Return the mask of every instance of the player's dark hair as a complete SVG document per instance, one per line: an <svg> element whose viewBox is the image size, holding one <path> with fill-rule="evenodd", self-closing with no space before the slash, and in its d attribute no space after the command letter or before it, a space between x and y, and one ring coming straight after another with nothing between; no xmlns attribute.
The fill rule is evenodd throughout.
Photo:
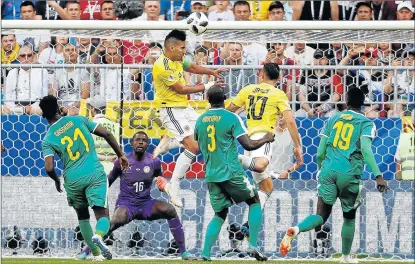
<svg viewBox="0 0 415 264"><path fill-rule="evenodd" d="M165 48L169 43L171 41L186 41L186 35L185 31L177 30L172 30L166 37L164 43Z"/></svg>
<svg viewBox="0 0 415 264"><path fill-rule="evenodd" d="M40 100L39 107L41 108L42 112L42 116L48 120L52 119L58 114L59 110L59 108L57 98L52 95L49 95L44 97Z"/></svg>
<svg viewBox="0 0 415 264"><path fill-rule="evenodd" d="M34 3L31 1L26 1L22 2L22 4L20 6L20 10L22 7L31 6L32 6L34 10L36 10L35 7Z"/></svg>
<svg viewBox="0 0 415 264"><path fill-rule="evenodd" d="M365 96L362 90L355 87L351 87L351 89L349 89L347 93L347 97L346 102L348 107L359 109L363 104L364 106Z"/></svg>
<svg viewBox="0 0 415 264"><path fill-rule="evenodd" d="M250 6L248 2L246 1L239 0L241 1L236 1L234 4L233 8L235 9L236 6L248 6L248 7L250 11Z"/></svg>
<svg viewBox="0 0 415 264"><path fill-rule="evenodd" d="M203 55L208 55L208 49L207 47L202 45L203 46L198 46L194 51L194 55L197 55L199 52L205 54Z"/></svg>
<svg viewBox="0 0 415 264"><path fill-rule="evenodd" d="M225 91L224 90L221 86L217 85L213 85L208 91L207 94L208 100L212 107L213 106L221 106L225 103L224 102L226 99Z"/></svg>
<svg viewBox="0 0 415 264"><path fill-rule="evenodd" d="M268 9L269 12L273 10L274 9L282 9L283 13L284 11L285 13L284 6L280 1L274 1L276 2L272 2Z"/></svg>
<svg viewBox="0 0 415 264"><path fill-rule="evenodd" d="M280 74L280 70L279 66L275 63L267 63L263 65L263 70L265 74L268 78L268 79L272 80L276 80L278 79Z"/></svg>
<svg viewBox="0 0 415 264"><path fill-rule="evenodd" d="M133 139L136 139L134 138L138 135L145 135L148 141L149 138L146 132L142 131L139 131L137 132L133 135Z"/></svg>

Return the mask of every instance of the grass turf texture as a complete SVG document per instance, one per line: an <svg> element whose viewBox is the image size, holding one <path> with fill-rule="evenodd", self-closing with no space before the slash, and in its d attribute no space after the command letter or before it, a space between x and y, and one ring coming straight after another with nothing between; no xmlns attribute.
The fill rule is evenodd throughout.
<svg viewBox="0 0 415 264"><path fill-rule="evenodd" d="M82 261L73 259L38 259L8 258L2 258L2 264L64 264L68 264L97 263L90 260ZM171 260L158 259L150 260L116 260L106 261L104 263L120 263L156 264L172 264L195 263L208 263L210 262L193 261ZM293 260L289 261L277 260L270 260L263 263L282 264L337 264L340 262L338 260L328 261L322 260L324 261L311 261ZM214 260L209 263L216 264L226 264L241 263L239 264L248 263L258 263L254 260ZM371 261L360 261L360 263L371 264L379 263L388 264L396 264L409 263L404 261L388 261L380 260L378 261L375 260Z"/></svg>

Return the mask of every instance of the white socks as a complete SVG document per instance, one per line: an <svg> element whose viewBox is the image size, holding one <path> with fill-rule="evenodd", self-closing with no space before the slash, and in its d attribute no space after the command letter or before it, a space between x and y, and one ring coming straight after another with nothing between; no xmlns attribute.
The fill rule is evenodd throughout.
<svg viewBox="0 0 415 264"><path fill-rule="evenodd" d="M248 169L252 171L256 170L255 169L255 158L252 158L248 156L242 155L238 155L238 158L240 162L243 167L243 168Z"/></svg>
<svg viewBox="0 0 415 264"><path fill-rule="evenodd" d="M174 138L170 138L169 141L168 150L169 148L169 150L183 147L183 146L178 140Z"/></svg>
<svg viewBox="0 0 415 264"><path fill-rule="evenodd" d="M261 210L263 210L266 202L269 198L271 194L272 193L265 192L261 190L260 191L259 189L258 194L260 200Z"/></svg>
<svg viewBox="0 0 415 264"><path fill-rule="evenodd" d="M185 175L189 168L195 156L194 154L187 150L184 150L179 156L176 162L175 168L172 175L171 182L173 188L178 189L179 187L179 180L185 177Z"/></svg>

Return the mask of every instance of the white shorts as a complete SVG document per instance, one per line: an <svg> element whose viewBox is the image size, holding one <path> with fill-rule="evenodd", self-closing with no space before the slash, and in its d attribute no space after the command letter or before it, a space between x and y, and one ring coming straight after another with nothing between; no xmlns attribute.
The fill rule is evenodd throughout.
<svg viewBox="0 0 415 264"><path fill-rule="evenodd" d="M194 134L194 130L195 124L197 120L200 115L191 107L183 108L178 108L166 107L160 109L160 117L164 126L173 134L174 138L181 142L187 137Z"/></svg>
<svg viewBox="0 0 415 264"><path fill-rule="evenodd" d="M248 152L248 155L252 158L266 158L270 163L272 154L272 149L273 145L271 143L267 143L260 147L259 149ZM259 183L264 180L270 177L269 168L269 164L266 169L262 172L260 173L256 172L252 172L253 177L256 183ZM266 133L257 133L249 137L253 140L257 140L262 138Z"/></svg>

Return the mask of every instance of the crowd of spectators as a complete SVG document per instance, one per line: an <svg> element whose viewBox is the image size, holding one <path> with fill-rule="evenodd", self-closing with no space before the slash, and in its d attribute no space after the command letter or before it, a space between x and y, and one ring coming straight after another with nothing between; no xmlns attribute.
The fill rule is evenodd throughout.
<svg viewBox="0 0 415 264"><path fill-rule="evenodd" d="M149 40L82 38L67 36L51 36L46 31L44 36L21 34L1 35L1 64L96 64L97 68L26 68L2 69L2 114L39 114L38 99L47 94L53 94L61 98L63 110L70 114L77 114L80 100L98 95L107 100L120 100L121 91L125 100L154 100L151 69L136 69L129 64L153 64L162 52L162 43ZM369 117L398 116L408 109L412 110L414 101L414 70L405 71L395 70L336 70L332 69L316 70L311 67L306 70L283 70L278 86L285 91L292 102L298 116L330 116L344 107L344 93L351 86L360 87L367 96L366 106L362 109ZM414 20L414 1L238 1L146 1L142 15L130 20L183 20L192 12L205 12L210 21L238 21L259 20L263 21L308 20ZM200 65L248 65L257 66L267 62L274 62L280 65L309 65L330 66L334 65L375 66L414 66L415 50L413 43L368 43L364 44L340 43L315 44L311 43L291 43L229 42L189 41L187 58ZM114 1L10 1L2 0L2 20L118 20ZM253 68L246 67L242 69L232 69L223 76L229 88L229 96L233 96L245 85L258 82L258 72ZM210 77L186 74L185 78L188 83L208 82ZM99 64L126 64L123 70L99 66ZM203 99L203 94L189 96L189 99Z"/></svg>

